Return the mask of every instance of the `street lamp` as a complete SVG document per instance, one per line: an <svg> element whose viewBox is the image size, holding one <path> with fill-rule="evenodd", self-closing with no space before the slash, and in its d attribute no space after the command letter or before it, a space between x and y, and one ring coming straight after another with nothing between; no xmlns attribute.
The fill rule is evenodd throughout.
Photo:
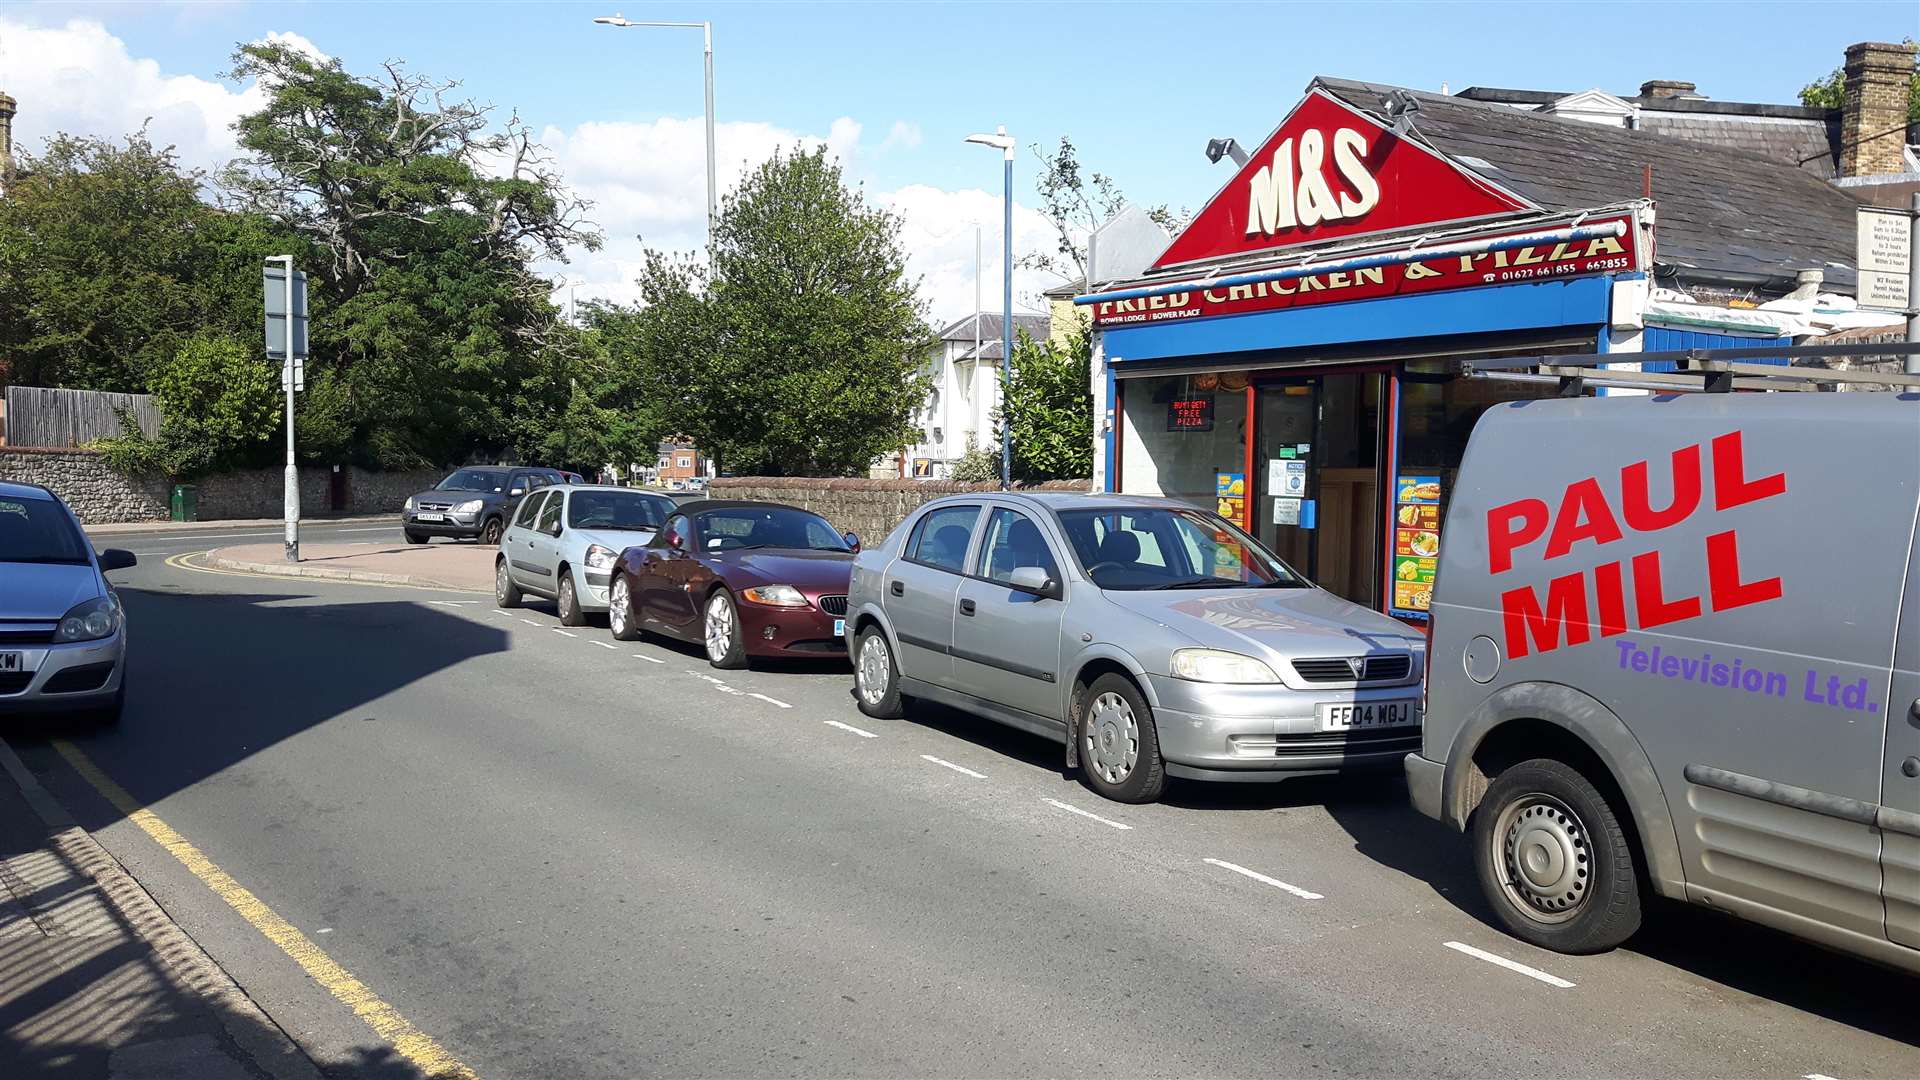
<svg viewBox="0 0 1920 1080"><path fill-rule="evenodd" d="M617 12L613 17L594 17L593 23L619 28L640 27L695 28L703 30L705 73L705 133L708 239L711 246L717 211L717 184L715 163L713 61L711 22L636 21L627 19Z"/></svg>
<svg viewBox="0 0 1920 1080"><path fill-rule="evenodd" d="M966 137L966 142L1001 149L1004 157L1003 298L1003 337L1002 448L1001 479L1003 490L1010 486L1011 447L1010 418L1009 414L1013 360L1012 257L1013 231L1012 189L1015 141L1001 124L994 134L975 133Z"/></svg>

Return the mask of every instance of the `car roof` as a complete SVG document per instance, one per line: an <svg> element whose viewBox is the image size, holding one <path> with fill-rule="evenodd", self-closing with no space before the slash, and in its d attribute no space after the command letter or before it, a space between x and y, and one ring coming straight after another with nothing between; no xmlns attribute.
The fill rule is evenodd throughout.
<svg viewBox="0 0 1920 1080"><path fill-rule="evenodd" d="M561 483L547 486L544 490L595 491L606 491L627 492L652 496L671 501L669 494L666 492L649 489L618 485Z"/></svg>
<svg viewBox="0 0 1920 1080"><path fill-rule="evenodd" d="M786 504L754 500L729 500L703 499L679 504L677 512L689 515L695 515L711 511L738 509L753 509L757 510L778 509L791 510L821 516L811 511Z"/></svg>
<svg viewBox="0 0 1920 1080"><path fill-rule="evenodd" d="M1023 502L1057 512L1065 510L1092 510L1134 508L1157 508L1206 509L1193 503L1162 496L1132 495L1100 492L1062 491L1024 491L1012 490L951 494L928 502L926 506L954 502L973 502L985 499L1002 499L1014 502Z"/></svg>
<svg viewBox="0 0 1920 1080"><path fill-rule="evenodd" d="M47 488L36 485L0 480L0 496L48 501L58 501L57 497Z"/></svg>

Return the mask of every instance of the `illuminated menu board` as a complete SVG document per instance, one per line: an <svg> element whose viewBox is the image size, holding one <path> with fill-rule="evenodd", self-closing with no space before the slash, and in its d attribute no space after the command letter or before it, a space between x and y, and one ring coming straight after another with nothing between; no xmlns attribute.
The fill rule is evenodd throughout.
<svg viewBox="0 0 1920 1080"><path fill-rule="evenodd" d="M1210 395L1202 397L1175 399L1168 402L1167 430L1171 432L1189 431L1198 432L1212 431L1214 421L1214 398Z"/></svg>

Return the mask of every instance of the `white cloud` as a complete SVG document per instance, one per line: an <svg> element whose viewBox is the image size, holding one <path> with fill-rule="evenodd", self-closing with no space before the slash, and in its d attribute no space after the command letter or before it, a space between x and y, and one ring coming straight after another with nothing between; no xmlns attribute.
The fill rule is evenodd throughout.
<svg viewBox="0 0 1920 1080"><path fill-rule="evenodd" d="M919 147L923 140L923 133L918 125L904 120L894 122L880 147L881 153L896 149L911 149Z"/></svg>

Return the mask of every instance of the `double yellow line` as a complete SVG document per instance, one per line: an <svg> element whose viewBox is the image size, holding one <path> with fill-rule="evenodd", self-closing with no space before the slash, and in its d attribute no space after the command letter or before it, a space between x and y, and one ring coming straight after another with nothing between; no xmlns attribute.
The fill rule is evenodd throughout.
<svg viewBox="0 0 1920 1080"><path fill-rule="evenodd" d="M200 850L132 796L69 741L57 738L52 744L59 754L106 799L168 852L340 1002L344 1004L421 1073L436 1080L477 1080L476 1074L323 951L314 942L219 867Z"/></svg>

